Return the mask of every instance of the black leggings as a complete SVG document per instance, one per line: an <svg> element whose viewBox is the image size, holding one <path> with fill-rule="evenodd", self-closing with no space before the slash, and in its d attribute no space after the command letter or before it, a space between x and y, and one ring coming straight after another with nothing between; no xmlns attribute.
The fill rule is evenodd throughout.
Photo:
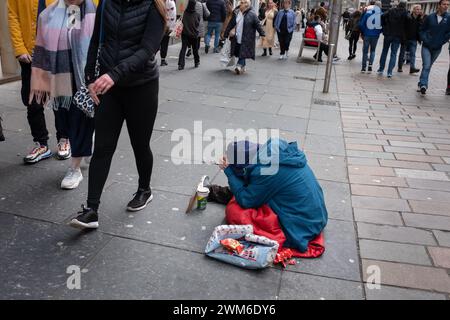
<svg viewBox="0 0 450 320"><path fill-rule="evenodd" d="M447 88L450 88L450 66L449 68L447 78Z"/></svg>
<svg viewBox="0 0 450 320"><path fill-rule="evenodd" d="M161 42L160 49L160 55L161 59L165 59L167 57L168 49L170 38L169 34L171 33L166 33L163 38Z"/></svg>
<svg viewBox="0 0 450 320"><path fill-rule="evenodd" d="M359 33L355 32L352 32L349 41L349 54L352 55L356 53L357 49L357 45L359 38Z"/></svg>
<svg viewBox="0 0 450 320"><path fill-rule="evenodd" d="M114 87L102 97L100 105L96 108L95 119L95 129L96 133L94 151L89 170L89 179L87 204L89 208L97 210L100 203L101 194L109 172L112 158L114 154L124 120L126 121L132 147L134 152L136 164L139 176L139 188L148 189L150 186L150 181L153 164L153 156L150 147L150 141L157 112L158 106L159 79L156 79L144 85L136 87Z"/></svg>

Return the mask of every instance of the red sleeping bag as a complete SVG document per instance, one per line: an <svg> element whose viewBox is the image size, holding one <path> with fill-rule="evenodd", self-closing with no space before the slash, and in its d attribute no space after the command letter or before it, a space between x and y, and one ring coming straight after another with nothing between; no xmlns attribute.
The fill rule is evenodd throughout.
<svg viewBox="0 0 450 320"><path fill-rule="evenodd" d="M226 207L225 213L227 222L228 224L239 225L245 225L249 224L253 226L254 234L266 237L270 239L275 240L279 243L279 252L286 248L283 247L286 238L280 226L277 216L268 205L264 205L257 209L244 209L236 202L234 196L233 198ZM293 257L304 258L316 258L321 256L325 250L323 232L321 232L317 237L309 242L307 250L303 253L294 249L289 249L293 252Z"/></svg>

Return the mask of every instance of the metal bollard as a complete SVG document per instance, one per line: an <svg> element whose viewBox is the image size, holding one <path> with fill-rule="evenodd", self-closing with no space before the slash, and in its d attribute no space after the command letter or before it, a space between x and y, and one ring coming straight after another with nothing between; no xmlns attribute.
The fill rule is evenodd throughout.
<svg viewBox="0 0 450 320"><path fill-rule="evenodd" d="M335 50L334 51L335 44L329 44L329 49L327 57L326 71L325 76L324 82L323 93L327 93L329 92L329 88L331 75L332 63L334 56L334 54Z"/></svg>

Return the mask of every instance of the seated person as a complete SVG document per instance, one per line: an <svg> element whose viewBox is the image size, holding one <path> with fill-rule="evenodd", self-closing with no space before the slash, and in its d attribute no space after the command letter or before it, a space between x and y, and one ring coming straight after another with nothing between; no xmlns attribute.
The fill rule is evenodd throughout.
<svg viewBox="0 0 450 320"><path fill-rule="evenodd" d="M329 45L325 42L327 42L327 38L325 33L324 30L324 24L323 24L319 15L315 15L314 17L314 21L308 25L313 27L316 35L316 39L320 41L320 44L318 56L318 62L322 62L322 55L324 52L327 56L329 52ZM336 56L334 56L333 59L335 61L341 60ZM316 58L316 53L314 56L315 60Z"/></svg>
<svg viewBox="0 0 450 320"><path fill-rule="evenodd" d="M254 144L248 141L241 141L230 143L227 149L227 156L224 156L220 166L224 171L228 179L230 189L240 207L245 208L259 208L266 203L277 216L286 238L285 247L305 252L308 247L308 243L319 235L327 224L328 215L322 190L316 178L308 165L304 153L298 149L296 142L289 143L280 139L270 139L263 145Z"/></svg>

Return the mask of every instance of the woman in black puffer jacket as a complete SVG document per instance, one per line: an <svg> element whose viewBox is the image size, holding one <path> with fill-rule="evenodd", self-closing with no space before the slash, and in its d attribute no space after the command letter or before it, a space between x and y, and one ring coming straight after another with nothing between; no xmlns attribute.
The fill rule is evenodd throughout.
<svg viewBox="0 0 450 320"><path fill-rule="evenodd" d="M124 120L126 121L139 175L139 186L137 192L127 206L128 211L136 211L145 208L152 198L150 183L153 164L153 156L149 145L158 106L159 76L155 55L159 49L165 28L165 5L163 0L101 0L98 6L94 30L89 49L85 72L86 81L91 97L97 105L95 112L95 140L94 151L89 170L89 184L87 204L71 222L72 226L82 228L98 228L97 212L100 201L100 197L108 175L112 158L116 147ZM100 77L95 78L95 68L100 41L102 44L99 57Z"/></svg>

